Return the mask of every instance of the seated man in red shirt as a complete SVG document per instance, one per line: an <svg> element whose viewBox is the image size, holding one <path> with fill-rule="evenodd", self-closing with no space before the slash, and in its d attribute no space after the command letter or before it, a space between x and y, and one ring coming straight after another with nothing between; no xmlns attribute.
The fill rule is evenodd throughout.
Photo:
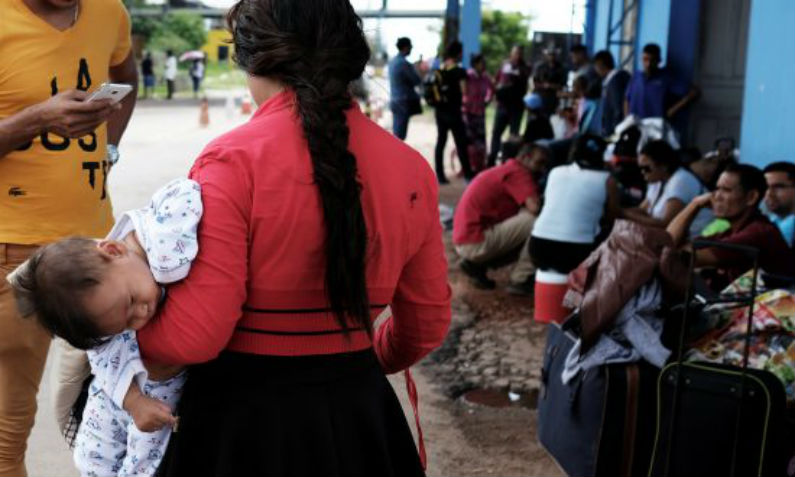
<svg viewBox="0 0 795 477"><path fill-rule="evenodd" d="M688 235L688 229L701 208L711 206L715 217L726 219L730 224L730 229L719 234L710 236L709 240L730 244L746 245L760 249L759 266L766 272L778 275L793 276L792 253L775 225L770 222L759 210L759 205L765 194L767 186L764 174L756 167L744 164L730 164L719 177L716 190L696 198L672 220L667 229L676 246L683 245ZM742 254L728 250L716 248L707 248L696 251L695 260L696 267L716 269L718 277L709 284L715 291L719 290L745 272L752 268L753 263Z"/></svg>
<svg viewBox="0 0 795 477"><path fill-rule="evenodd" d="M493 289L497 284L486 275L488 263L500 260L521 248L519 258L512 271L509 292L524 295L529 294L532 289L534 269L529 257L527 242L540 207L539 199L538 182L546 172L548 159L548 150L543 146L536 144L526 144L520 149L516 158L480 173L467 188L459 202L454 216L453 241L457 252L462 258L461 267L478 288Z"/></svg>

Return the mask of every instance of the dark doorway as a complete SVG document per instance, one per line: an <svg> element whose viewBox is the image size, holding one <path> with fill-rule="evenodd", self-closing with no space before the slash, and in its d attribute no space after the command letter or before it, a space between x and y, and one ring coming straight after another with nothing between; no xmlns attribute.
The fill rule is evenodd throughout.
<svg viewBox="0 0 795 477"><path fill-rule="evenodd" d="M698 146L705 152L712 149L715 138L732 136L739 144L745 75L749 17L751 0L702 0L699 54L694 81L702 88L702 97L693 107L690 132L687 143Z"/></svg>

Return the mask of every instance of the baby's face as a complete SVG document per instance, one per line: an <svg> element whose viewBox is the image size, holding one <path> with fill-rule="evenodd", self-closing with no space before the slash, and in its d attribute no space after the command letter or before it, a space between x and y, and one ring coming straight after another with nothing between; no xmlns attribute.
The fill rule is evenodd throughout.
<svg viewBox="0 0 795 477"><path fill-rule="evenodd" d="M127 329L139 330L154 316L161 294L160 287L155 281L147 262L140 256L128 251L108 261L102 281L85 296L83 305L86 311L93 319L104 336L117 334Z"/></svg>

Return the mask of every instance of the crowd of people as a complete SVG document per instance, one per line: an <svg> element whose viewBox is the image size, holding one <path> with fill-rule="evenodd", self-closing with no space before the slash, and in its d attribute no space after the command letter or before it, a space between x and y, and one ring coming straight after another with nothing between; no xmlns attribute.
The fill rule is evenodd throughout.
<svg viewBox="0 0 795 477"><path fill-rule="evenodd" d="M438 183L446 184L443 156L447 133L452 130L463 176L468 185L456 209L452 237L464 271L479 288L490 289L496 287L487 270L516 260L508 289L509 293L532 295L535 269L569 273L607 237L615 220L620 219L667 231L678 247L700 236L717 241L750 245L761 249L761 267L774 275L793 276L791 248L795 226L792 162L773 162L764 171L740 162L732 138L717 139L714 151L704 154L694 147L683 147L677 130L684 109L699 98L699 88L678 78L670 69L663 67L660 46L648 43L642 50L641 69L633 74L617 66L613 55L604 49L589 57L586 47L576 44L569 50L569 69L562 64L555 48L545 48L543 60L531 68L527 65L522 48L516 45L491 79L482 55L473 56L469 72L460 67L462 45L455 41L445 48L443 63L424 80L402 56L402 67L412 71L410 83L391 74L392 82L404 92L424 86L426 101L435 108L438 137L434 159ZM697 265L719 270L714 285L724 284L750 265L729 254L707 248L697 251ZM492 102L496 102L490 145L486 150L485 109ZM525 131L519 136L520 125L526 114ZM552 118L565 127L552 128ZM393 110L401 100L393 96ZM509 140L502 139L508 129Z"/></svg>
<svg viewBox="0 0 795 477"><path fill-rule="evenodd" d="M146 51L140 63L140 72L143 82L143 94L141 99L147 99L153 96L153 91L157 82L157 77L155 71L155 63L150 51ZM164 67L162 77L166 85L166 95L165 99L171 100L176 92L176 82L178 71L178 60L173 50L169 49L165 53ZM202 54L200 55L195 52L189 52L195 54L191 54L186 59L190 61L189 74L191 80L193 97L197 99L201 89L201 85L205 75L206 61L206 57Z"/></svg>

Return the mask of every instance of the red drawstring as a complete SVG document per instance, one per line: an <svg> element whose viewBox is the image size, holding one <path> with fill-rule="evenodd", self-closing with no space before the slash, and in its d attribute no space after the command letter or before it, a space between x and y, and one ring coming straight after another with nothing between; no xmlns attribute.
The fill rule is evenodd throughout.
<svg viewBox="0 0 795 477"><path fill-rule="evenodd" d="M421 463L423 470L427 470L427 461L422 430L421 428L418 405L418 395L416 385L411 375L410 371L407 367L404 372L404 373L409 400L413 409L418 437L418 450Z"/></svg>

